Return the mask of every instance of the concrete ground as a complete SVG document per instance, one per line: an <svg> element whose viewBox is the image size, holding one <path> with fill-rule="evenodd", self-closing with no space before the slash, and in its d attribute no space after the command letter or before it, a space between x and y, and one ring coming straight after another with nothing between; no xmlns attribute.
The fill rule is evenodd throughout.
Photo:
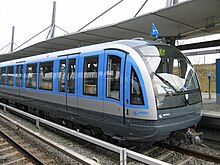
<svg viewBox="0 0 220 165"><path fill-rule="evenodd" d="M215 117L220 118L220 104L217 104L216 101L216 93L211 93L211 99L209 99L209 94L207 93L202 93L203 101L203 105L202 114L206 116L213 117Z"/></svg>

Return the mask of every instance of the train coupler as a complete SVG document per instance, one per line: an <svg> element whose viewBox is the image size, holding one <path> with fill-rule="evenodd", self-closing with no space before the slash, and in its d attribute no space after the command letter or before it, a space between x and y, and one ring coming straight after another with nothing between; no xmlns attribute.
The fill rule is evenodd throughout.
<svg viewBox="0 0 220 165"><path fill-rule="evenodd" d="M203 142L203 132L196 132L195 129L191 128L188 128L188 129L185 135L185 139L187 143L195 145L193 144L199 144Z"/></svg>

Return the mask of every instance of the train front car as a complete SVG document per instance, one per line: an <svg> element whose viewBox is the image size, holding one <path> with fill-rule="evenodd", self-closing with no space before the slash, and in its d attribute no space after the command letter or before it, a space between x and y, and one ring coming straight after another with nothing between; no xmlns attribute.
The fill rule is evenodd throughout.
<svg viewBox="0 0 220 165"><path fill-rule="evenodd" d="M180 51L173 47L165 44L155 43L148 43L148 44L136 47L135 50L139 53L143 60L146 66L148 73L150 77L153 89L153 95L149 89L149 85L148 88L145 84L147 90L148 100L149 104L155 104L155 110L157 115L157 119L155 119L155 116L150 119L149 117L147 121L142 121L143 126L149 130L147 131L142 131L141 135L147 141L157 141L162 140L168 137L170 133L179 130L185 129L193 126L199 122L201 118L202 99L198 79L195 71L192 65L186 56L183 55ZM144 132L149 132L150 129L152 132L151 137L149 134L145 137ZM155 103L149 101L154 96ZM155 111L151 106L150 112Z"/></svg>

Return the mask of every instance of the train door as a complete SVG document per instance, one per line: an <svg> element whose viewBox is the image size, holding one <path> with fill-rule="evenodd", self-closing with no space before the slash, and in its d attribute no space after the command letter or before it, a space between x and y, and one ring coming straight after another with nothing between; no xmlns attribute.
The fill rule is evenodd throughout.
<svg viewBox="0 0 220 165"><path fill-rule="evenodd" d="M104 77L104 89L103 87L104 95L104 119L106 122L110 122L114 123L123 124L125 123L125 119L124 98L124 92L125 72L125 65L126 53L121 51L115 50L106 50L105 53L105 64L104 69L106 73Z"/></svg>
<svg viewBox="0 0 220 165"><path fill-rule="evenodd" d="M72 56L67 56L67 60L66 75L66 100L67 110L70 111L76 115L79 115L78 110L78 105L77 88L77 72L78 60L77 55L70 55Z"/></svg>
<svg viewBox="0 0 220 165"><path fill-rule="evenodd" d="M77 87L76 89L77 83L76 79L77 67L77 55L70 55L68 56L63 56L59 57L59 72L58 77L59 81L58 86L58 92L61 93L60 98L62 100L60 100L66 108L65 109L73 114L78 115L77 95Z"/></svg>
<svg viewBox="0 0 220 165"><path fill-rule="evenodd" d="M126 64L126 74L127 78L125 84L125 99L124 97L125 103L125 107L126 111L125 116L127 118L145 119L149 118L150 113L149 112L148 99L146 91L147 91L145 85L144 86L144 81L142 76L137 65L130 56L127 59L128 62Z"/></svg>
<svg viewBox="0 0 220 165"><path fill-rule="evenodd" d="M79 116L88 120L99 121L103 120L103 90L102 92L103 86L103 70L104 64L103 66L104 58L104 52L102 51L93 51L95 52L90 52L81 54L79 60L79 71L78 80L79 88L78 93L79 91L78 100L79 112Z"/></svg>
<svg viewBox="0 0 220 165"><path fill-rule="evenodd" d="M23 64L19 65L16 65L16 77L15 84L18 90L18 94L20 97L20 92L23 85Z"/></svg>

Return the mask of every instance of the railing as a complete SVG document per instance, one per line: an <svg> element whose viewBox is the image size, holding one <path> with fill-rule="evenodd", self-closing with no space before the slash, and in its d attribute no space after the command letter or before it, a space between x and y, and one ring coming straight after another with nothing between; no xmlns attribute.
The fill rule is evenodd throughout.
<svg viewBox="0 0 220 165"><path fill-rule="evenodd" d="M54 123L36 116L32 115L22 111L15 108L2 103L0 103L1 106L3 106L3 110L6 112L7 109L9 109L13 111L23 115L32 119L36 121L36 127L40 128L40 123L42 123L46 125L61 131L66 133L84 140L94 144L120 154L120 165L126 165L127 163L127 157L128 157L140 162L153 165L169 165L168 163L152 158L136 152L126 149L101 140L84 134L70 129Z"/></svg>

